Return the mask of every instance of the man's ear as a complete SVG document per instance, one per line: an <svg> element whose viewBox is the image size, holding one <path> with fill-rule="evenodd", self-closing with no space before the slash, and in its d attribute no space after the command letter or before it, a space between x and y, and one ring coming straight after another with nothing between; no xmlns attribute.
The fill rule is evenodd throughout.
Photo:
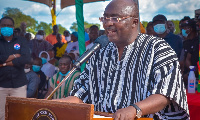
<svg viewBox="0 0 200 120"><path fill-rule="evenodd" d="M138 18L134 18L133 21L132 26L133 28L138 26L139 22L139 19Z"/></svg>

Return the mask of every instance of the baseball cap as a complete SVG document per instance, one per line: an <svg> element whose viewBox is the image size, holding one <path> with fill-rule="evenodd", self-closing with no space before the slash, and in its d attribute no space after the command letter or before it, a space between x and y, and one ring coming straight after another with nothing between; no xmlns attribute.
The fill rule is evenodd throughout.
<svg viewBox="0 0 200 120"><path fill-rule="evenodd" d="M156 15L153 19L152 22L159 21L167 21L167 19L164 15L160 14Z"/></svg>
<svg viewBox="0 0 200 120"><path fill-rule="evenodd" d="M194 19L191 19L185 22L186 23L181 24L181 28L182 27L188 26L195 29L196 27L196 23Z"/></svg>

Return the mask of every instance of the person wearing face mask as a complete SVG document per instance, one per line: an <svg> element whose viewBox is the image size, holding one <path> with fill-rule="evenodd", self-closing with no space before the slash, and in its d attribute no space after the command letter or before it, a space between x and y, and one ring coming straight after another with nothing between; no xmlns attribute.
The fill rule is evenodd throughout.
<svg viewBox="0 0 200 120"><path fill-rule="evenodd" d="M180 56L182 48L182 40L179 36L174 34L168 30L167 23L167 19L164 15L160 14L159 14L155 16L152 21L153 23L153 27L155 32L157 36L163 38L172 48L176 53L178 58L180 58Z"/></svg>
<svg viewBox="0 0 200 120"><path fill-rule="evenodd" d="M69 56L64 56L60 58L59 63L59 71L49 80L50 86L46 95L45 94L45 98L54 90L63 79L64 78L65 78L72 68L73 64L72 63L72 58ZM80 71L76 70L66 81L55 93L53 96L53 99L58 99L63 98L68 96L70 91L72 90L72 87L74 83L74 79L75 80L79 77L80 73Z"/></svg>
<svg viewBox="0 0 200 120"><path fill-rule="evenodd" d="M64 37L65 35L65 39L67 42L68 43L72 42L71 41L71 35L69 31L67 30L66 29L63 33Z"/></svg>
<svg viewBox="0 0 200 120"><path fill-rule="evenodd" d="M39 53L42 51L46 51L53 48L53 47L48 41L44 40L45 38L45 32L42 30L38 30L37 34L36 35L35 39L31 40L30 43L29 43L32 54L33 59L34 58L38 57Z"/></svg>
<svg viewBox="0 0 200 120"><path fill-rule="evenodd" d="M40 79L37 74L33 71L31 66L33 65L30 63L29 64L25 64L24 72L26 73L26 77L28 81L27 88L27 98L33 98L33 97L37 98L37 90L39 86L40 80Z"/></svg>
<svg viewBox="0 0 200 120"><path fill-rule="evenodd" d="M4 120L5 118L5 109L6 97L9 96L22 97L26 97L26 95L27 89L26 91L27 85L26 87L28 80L27 82L26 76L24 72L24 65L29 62L30 62L30 54L26 39L23 37L19 36L15 36L13 35L14 27L14 20L11 18L6 16L0 19L0 29L1 33L0 40L0 120Z"/></svg>
<svg viewBox="0 0 200 120"><path fill-rule="evenodd" d="M42 60L42 65L43 65L41 69L48 78L54 77L53 76L55 73L55 66L53 64L49 63L50 59L50 54L49 56L48 52L44 51L41 51L39 55L39 58L43 59Z"/></svg>
<svg viewBox="0 0 200 120"><path fill-rule="evenodd" d="M33 59L32 70L37 74L40 79L40 82L38 90L38 98L43 98L41 97L42 95L41 90L42 92L44 88L43 87L45 84L47 78L45 74L43 74L45 73L41 71L42 63L42 59L38 57L37 57Z"/></svg>
<svg viewBox="0 0 200 120"><path fill-rule="evenodd" d="M196 23L193 19L191 19L187 21L183 24L182 25L182 35L187 39L183 42L184 56L184 71L183 73L185 85L187 86L187 80L189 72L190 71L189 66L197 66L196 62L197 63L199 59L199 42L198 38L199 39L197 34ZM198 72L196 69L195 74L196 72L196 77L198 77Z"/></svg>

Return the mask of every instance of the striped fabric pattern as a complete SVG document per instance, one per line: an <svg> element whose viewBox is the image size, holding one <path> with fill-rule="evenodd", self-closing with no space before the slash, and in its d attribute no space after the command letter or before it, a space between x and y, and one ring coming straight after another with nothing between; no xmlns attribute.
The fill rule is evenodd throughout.
<svg viewBox="0 0 200 120"><path fill-rule="evenodd" d="M118 50L114 43L110 42L108 45L97 52L91 57L85 69L81 74L79 78L75 81L73 89L71 92L71 96L75 96L81 99L86 103L94 104L95 108L95 111L107 112L114 113L118 109L127 107L131 104L141 101L153 94L161 94L165 96L170 98L172 101L170 105L155 114L157 118L164 119L189 119L189 113L186 94L180 71L180 68L176 54L170 46L163 39L139 33L137 39L131 44L125 47L120 62L118 59ZM148 115L148 117L153 117L153 115Z"/></svg>

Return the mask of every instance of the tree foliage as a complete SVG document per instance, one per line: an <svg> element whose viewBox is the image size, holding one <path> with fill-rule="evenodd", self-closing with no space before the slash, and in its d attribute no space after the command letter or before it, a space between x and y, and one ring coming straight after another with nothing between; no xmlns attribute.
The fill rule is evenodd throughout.
<svg viewBox="0 0 200 120"><path fill-rule="evenodd" d="M15 23L15 28L20 27L21 22L26 22L27 24L27 31L33 31L31 32L35 33L35 29L38 22L33 18L31 16L23 14L20 10L21 9L15 8L8 8L10 7L4 9L6 10L3 14L3 18L4 16L8 16L12 18L13 18L13 19Z"/></svg>
<svg viewBox="0 0 200 120"><path fill-rule="evenodd" d="M44 30L47 36L48 35L52 33L52 25L50 22L49 24L45 22L42 22L38 23L38 21L31 17L32 16L26 15L17 8L8 8L10 7L4 9L6 10L3 14L3 18L4 16L8 16L12 18L13 18L13 19L15 23L15 28L20 27L21 22L26 22L27 26L27 32L32 32L30 33L36 34L38 30ZM59 33L63 34L64 30L66 30L66 28L59 24L58 23L59 29Z"/></svg>

